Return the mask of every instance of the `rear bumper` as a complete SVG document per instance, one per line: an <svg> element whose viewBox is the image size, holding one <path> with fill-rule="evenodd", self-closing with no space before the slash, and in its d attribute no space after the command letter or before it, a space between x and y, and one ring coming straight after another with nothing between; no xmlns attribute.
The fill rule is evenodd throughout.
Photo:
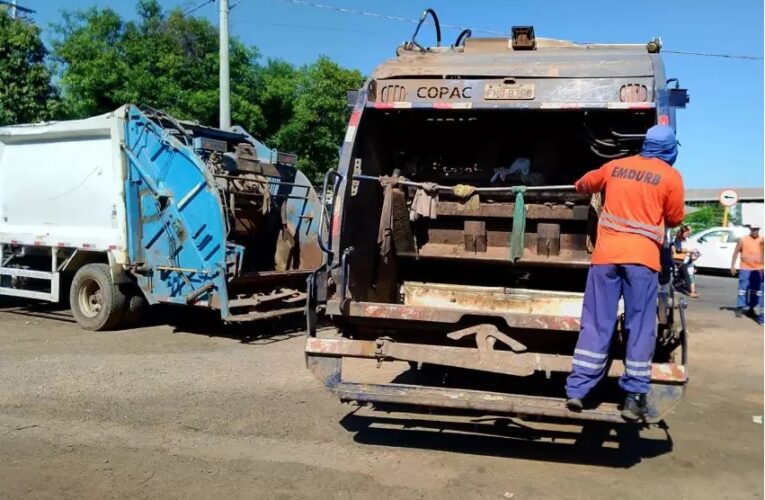
<svg viewBox="0 0 765 500"><path fill-rule="evenodd" d="M349 333L341 335L339 331L313 332L305 344L308 368L342 400L369 403L392 403L424 407L475 410L495 414L533 415L578 420L623 421L616 403L605 403L578 413L571 412L565 407L562 379L571 371L573 347L580 327L583 293L526 289L405 282L401 289L402 304L350 301L330 314ZM651 366L651 385L648 400L651 411L646 422L657 422L682 399L688 381L687 344L684 304L679 305L681 328L675 330L673 309L666 310L661 325L664 333L656 343L665 350ZM377 377L356 379L351 369L357 362L348 363L343 377L343 360L366 359L381 363L391 361L407 362L412 366L438 366L467 377L448 386L421 380L417 375L380 383ZM624 373L624 362L619 359L611 359L606 375L612 382ZM609 397L615 402L619 395L612 391ZM540 372L546 381L538 385ZM668 307L660 302L658 310ZM544 394L562 397L540 397Z"/></svg>
<svg viewBox="0 0 765 500"><path fill-rule="evenodd" d="M479 352L479 349L389 342L385 340L369 341L308 337L306 349L307 365L320 380L343 401L354 401L362 403L390 403L435 408L445 408L478 411L494 414L531 415L577 420L590 420L610 422L623 422L616 404L606 403L575 413L566 408L565 399L495 392L391 383L387 384L375 384L348 382L342 378L342 358L362 358L392 361L422 362L508 375L526 376L538 371L547 372L569 372L572 357L534 353L517 354L509 351ZM648 397L650 411L646 423L657 423L682 399L688 379L685 366L672 363L653 363L651 387ZM618 376L625 370L622 361L613 360L608 371L608 376Z"/></svg>
<svg viewBox="0 0 765 500"><path fill-rule="evenodd" d="M386 403L478 411L499 415L508 415L535 416L564 419L624 423L617 405L610 403L601 403L596 408L588 409L575 413L567 410L564 399L444 388L437 388L399 384L367 384L341 383L331 388L341 401L353 401L365 403ZM662 418L683 396L684 386L659 386L653 385L648 396L651 413L646 419L646 423L659 423Z"/></svg>

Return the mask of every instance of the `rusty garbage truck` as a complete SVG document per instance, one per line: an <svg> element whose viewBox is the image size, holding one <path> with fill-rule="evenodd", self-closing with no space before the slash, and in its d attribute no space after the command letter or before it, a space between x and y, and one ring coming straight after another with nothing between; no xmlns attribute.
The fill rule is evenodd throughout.
<svg viewBox="0 0 765 500"><path fill-rule="evenodd" d="M623 370L625 328L617 323L606 377L599 387L598 405L575 414L565 408L564 384L578 337L585 279L595 242L602 197L576 194L574 180L605 162L639 152L647 128L659 123L676 127L675 112L689 101L688 92L665 73L659 38L644 44L584 44L535 37L533 26L515 26L508 37L476 38L466 29L452 45L442 45L436 14L427 10L411 40L401 45L392 59L378 66L359 91L348 95L352 110L338 168L328 173L323 194L327 227L318 240L324 252L323 266L309 278L307 366L341 401L435 412L477 412L483 414L621 422L616 380ZM647 423L657 423L682 397L688 381L688 334L685 324L685 303L663 286L657 306L657 346L652 366ZM436 26L437 46L424 48L415 38L426 16L432 16Z"/></svg>

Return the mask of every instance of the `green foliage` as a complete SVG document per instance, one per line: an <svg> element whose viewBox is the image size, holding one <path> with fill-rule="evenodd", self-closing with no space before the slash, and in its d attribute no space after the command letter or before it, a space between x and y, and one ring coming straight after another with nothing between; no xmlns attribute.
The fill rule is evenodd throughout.
<svg viewBox="0 0 765 500"><path fill-rule="evenodd" d="M257 100L266 122L265 128L260 132L265 140L273 141L281 128L293 117L295 102L299 96L298 83L300 71L285 61L269 59L265 66L258 68L257 78L254 86L257 96Z"/></svg>
<svg viewBox="0 0 765 500"><path fill-rule="evenodd" d="M55 55L61 71L61 83L65 109L70 117L83 117L107 112L125 103L133 103L160 108L181 119L194 119L211 126L218 122L218 32L207 20L185 16L178 8L164 13L156 0L141 0L137 6L139 20L125 22L111 9L94 7L87 10L65 13L63 23L53 28L58 36L53 45ZM258 54L233 38L230 47L232 119L246 128L256 131L265 127L265 120L253 98L257 69L255 64Z"/></svg>
<svg viewBox="0 0 765 500"><path fill-rule="evenodd" d="M57 100L51 82L51 75L45 65L47 52L40 38L40 28L23 18L11 19L6 7L0 7L0 125L42 121L49 119L56 113Z"/></svg>
<svg viewBox="0 0 765 500"><path fill-rule="evenodd" d="M218 29L206 19L185 16L179 8L163 10L158 0L136 0L136 20L127 21L112 9L94 6L89 9L63 12L60 24L53 26L52 62L61 96L51 84L51 72L46 66L47 51L40 39L40 29L29 20L10 20L5 9L0 8L0 124L32 122L55 117L78 119L109 112L126 103L149 106L164 110L176 117L214 126L218 124L219 88ZM324 56L309 65L298 68L284 61L269 59L262 63L258 50L232 37L230 44L230 66L232 122L242 126L253 135L273 147L300 155L299 165L314 182L335 165L347 122L346 91L359 88L363 76L357 71L345 70Z"/></svg>
<svg viewBox="0 0 765 500"><path fill-rule="evenodd" d="M717 204L703 205L695 211L686 216L684 222L689 225L694 233L704 229L721 225L723 216L723 209L721 205Z"/></svg>
<svg viewBox="0 0 765 500"><path fill-rule="evenodd" d="M336 164L348 117L346 91L360 87L363 77L358 71L343 69L326 57L320 57L317 62L301 69L298 81L297 98L294 105L294 116L276 135L276 142L280 149L287 150L297 153L299 157L298 166L314 181L319 179L324 172Z"/></svg>

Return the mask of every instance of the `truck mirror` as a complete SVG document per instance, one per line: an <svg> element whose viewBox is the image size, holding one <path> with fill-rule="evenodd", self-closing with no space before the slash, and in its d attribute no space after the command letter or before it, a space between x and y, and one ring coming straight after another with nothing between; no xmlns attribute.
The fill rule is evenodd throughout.
<svg viewBox="0 0 765 500"><path fill-rule="evenodd" d="M347 103L349 108L354 108L358 100L359 91L358 90L354 90L352 91L347 91Z"/></svg>
<svg viewBox="0 0 765 500"><path fill-rule="evenodd" d="M688 93L687 89L674 88L669 90L669 102L670 106L681 108L685 108L690 101L690 97Z"/></svg>

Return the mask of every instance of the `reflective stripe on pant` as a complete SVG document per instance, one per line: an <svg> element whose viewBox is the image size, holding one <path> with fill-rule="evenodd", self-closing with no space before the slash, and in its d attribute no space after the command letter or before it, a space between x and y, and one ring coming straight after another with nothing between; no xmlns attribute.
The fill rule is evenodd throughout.
<svg viewBox="0 0 765 500"><path fill-rule="evenodd" d="M741 309L758 305L760 319L762 319L763 313L763 278L762 271L756 270L749 270L743 269L739 271L738 292L736 308Z"/></svg>
<svg viewBox="0 0 765 500"><path fill-rule="evenodd" d="M608 354L617 320L619 299L624 295L625 311L626 348L625 372L618 383L625 391L635 393L648 393L650 381L651 363L655 347L657 294L658 282L657 272L640 265L592 265L589 271L584 299L580 333L574 354L572 369L566 384L566 395L571 398L583 398L604 376L608 362Z"/></svg>

